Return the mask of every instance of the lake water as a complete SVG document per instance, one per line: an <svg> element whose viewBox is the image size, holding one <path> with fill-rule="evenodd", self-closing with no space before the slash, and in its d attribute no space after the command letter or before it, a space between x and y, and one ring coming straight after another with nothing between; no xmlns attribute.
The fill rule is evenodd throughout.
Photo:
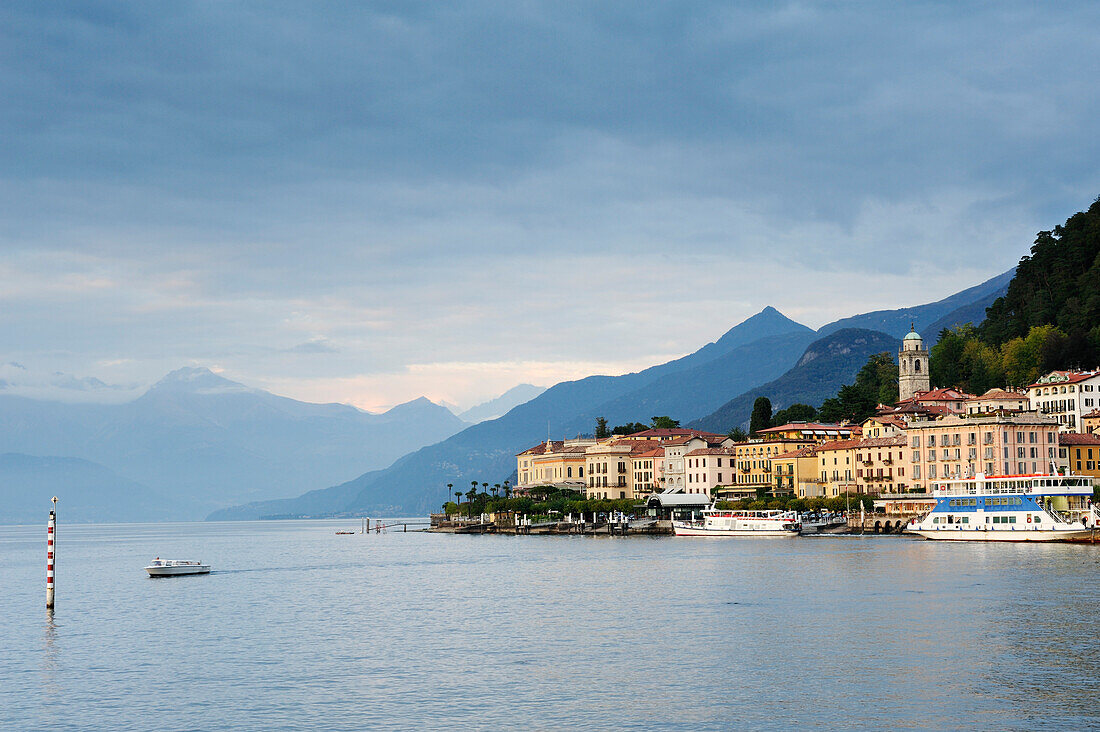
<svg viewBox="0 0 1100 732"><path fill-rule="evenodd" d="M804 538L795 540L465 536L407 533L336 536L336 528L358 528L357 521L59 526L57 610L51 622L44 609L45 527L0 527L0 729L225 730L519 728L528 729L930 728L935 729L1079 729L1100 726L1100 645L1097 641L1099 546L950 544L896 537ZM216 570L208 576L148 579L141 568L156 556L207 560Z"/></svg>

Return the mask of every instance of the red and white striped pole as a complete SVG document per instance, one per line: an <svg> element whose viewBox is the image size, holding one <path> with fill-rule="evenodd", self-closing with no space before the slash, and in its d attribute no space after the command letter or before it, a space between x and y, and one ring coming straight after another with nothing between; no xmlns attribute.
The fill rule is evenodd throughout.
<svg viewBox="0 0 1100 732"><path fill-rule="evenodd" d="M47 555L47 575L46 608L52 610L54 607L54 582L56 523L56 510L51 510L49 516L48 524ZM55 495L52 500L55 507L58 499Z"/></svg>

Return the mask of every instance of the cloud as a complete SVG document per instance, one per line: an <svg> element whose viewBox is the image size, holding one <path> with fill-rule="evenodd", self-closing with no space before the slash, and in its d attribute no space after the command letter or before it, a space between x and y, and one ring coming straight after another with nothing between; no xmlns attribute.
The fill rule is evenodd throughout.
<svg viewBox="0 0 1100 732"><path fill-rule="evenodd" d="M1100 103L1090 74L1066 71L1100 67L1099 7L1082 1L1049 8L1016 1L987 6L748 3L474 3L413 6L306 6L291 4L17 5L0 8L0 96L0 274L0 343L35 371L91 374L107 383L150 383L180 365L217 365L247 384L278 384L286 393L385 406L425 393L436 400L469 405L520 382L567 378L577 364L627 369L693 350L768 303L814 326L855 312L932 301L1006 270L1028 249L1036 231L1054 226L1100 193L1100 142L1093 133ZM480 381L459 364L486 364ZM415 364L447 364L450 370L418 371Z"/></svg>
<svg viewBox="0 0 1100 732"><path fill-rule="evenodd" d="M33 372L15 361L0 365L0 389L7 394L54 401L110 403L124 402L134 398L142 392L139 384L109 384L95 377L80 377L62 372L43 373Z"/></svg>

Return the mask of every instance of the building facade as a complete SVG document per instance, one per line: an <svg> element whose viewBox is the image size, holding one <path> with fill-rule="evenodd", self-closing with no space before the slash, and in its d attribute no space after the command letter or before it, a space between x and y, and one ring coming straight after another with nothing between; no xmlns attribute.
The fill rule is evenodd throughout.
<svg viewBox="0 0 1100 732"><path fill-rule="evenodd" d="M1059 438L1059 453L1063 463L1070 473L1080 475L1087 475L1096 478L1100 478L1100 436L1089 433L1060 433Z"/></svg>
<svg viewBox="0 0 1100 732"><path fill-rule="evenodd" d="M1074 432L1084 430L1083 416L1100 408L1100 371L1054 371L1041 378L1035 383L1026 388L1030 402L1030 408L1044 415L1049 415L1057 420L1063 431Z"/></svg>
<svg viewBox="0 0 1100 732"><path fill-rule="evenodd" d="M1058 424L1054 419L1030 412L1015 414L1003 414L969 417L953 415L937 420L914 420L906 432L910 486L915 490L927 491L929 483L937 480L973 476L980 472L989 475L1051 474L1053 461L1058 457Z"/></svg>
<svg viewBox="0 0 1100 732"><path fill-rule="evenodd" d="M517 483L514 490L521 494L535 486L550 486L583 490L585 483L586 460L585 455L587 449L596 443L595 439L581 439L544 442L517 455Z"/></svg>
<svg viewBox="0 0 1100 732"><path fill-rule="evenodd" d="M966 415L972 415L992 414L999 411L1018 412L1030 410L1030 399L1027 393L1023 391L1011 391L993 388L981 395L972 397L966 400L964 404Z"/></svg>

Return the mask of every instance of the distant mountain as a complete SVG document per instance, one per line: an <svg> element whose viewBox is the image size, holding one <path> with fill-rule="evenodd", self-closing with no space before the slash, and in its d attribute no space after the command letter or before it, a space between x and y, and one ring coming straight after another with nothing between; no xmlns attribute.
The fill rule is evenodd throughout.
<svg viewBox="0 0 1100 732"><path fill-rule="evenodd" d="M852 383L856 374L871 355L885 351L895 354L900 346L900 340L884 333L864 329L846 328L832 333L813 342L806 350L796 365L777 379L749 390L726 403L709 415L693 421L686 426L724 434L735 427L747 428L755 399L761 396L768 397L775 411L796 403L805 403L817 407L826 398L834 396L840 387L846 383Z"/></svg>
<svg viewBox="0 0 1100 732"><path fill-rule="evenodd" d="M790 400L818 403L852 378L871 353L898 348L890 338L903 336L912 321L930 342L935 337L929 328L944 319L981 311L985 304L1003 292L1012 273L1007 273L945 299L917 307L870 313L835 321L815 333L769 307L730 330L718 340L685 357L639 372L616 377L596 376L557 385L497 419L474 425L441 442L407 454L387 469L352 481L363 488L346 510L374 511L381 507L395 507L406 513L434 508L447 498L445 484L468 485L471 480L495 483L514 473L514 454L552 435L565 436L592 432L595 417L604 416L612 425L666 414L685 423L695 424L717 413L728 403L766 384L778 409ZM742 404L738 402L719 420L741 419Z"/></svg>
<svg viewBox="0 0 1100 732"><path fill-rule="evenodd" d="M879 331L901 339L908 332L912 323L925 338L926 346L930 346L937 342L940 323L968 315L966 322L973 321L977 324L985 318L985 308L1006 292L1015 272L1015 268L975 286L933 303L894 310L876 311L837 320L820 328L818 334L825 335L846 328L860 328Z"/></svg>
<svg viewBox="0 0 1100 732"><path fill-rule="evenodd" d="M548 388L526 384L520 384L510 389L500 396L473 407L459 414L459 418L470 424L474 424L499 417L519 405L527 402L543 393Z"/></svg>
<svg viewBox="0 0 1100 732"><path fill-rule="evenodd" d="M775 369L792 366L813 336L813 331L769 307L729 330L718 340L687 356L639 372L616 377L597 376L553 386L537 398L515 408L502 417L470 427L439 444L427 447L407 456L365 483L362 492L348 508L355 510L372 510L380 506L399 506L405 511L424 511L445 501L445 484L468 485L472 479L496 484L514 471L516 453L546 438L546 434L571 435L593 431L596 416L604 416L611 424L642 420L665 414L685 421L703 414L767 376Z"/></svg>
<svg viewBox="0 0 1100 732"><path fill-rule="evenodd" d="M127 479L97 463L73 458L43 457L14 453L0 454L0 524L44 523L51 507L51 497L59 496L58 512L64 522L71 523L100 522L108 521L131 522L166 520L178 515L182 507L179 501L165 493Z"/></svg>
<svg viewBox="0 0 1100 732"><path fill-rule="evenodd" d="M372 471L353 480L333 487L310 491L298 497L254 502L243 505L221 509L210 514L206 519L210 521L241 520L254 520L268 518L308 518L322 516L328 516L342 512L356 497L366 484L381 471Z"/></svg>
<svg viewBox="0 0 1100 732"><path fill-rule="evenodd" d="M205 369L186 368L171 373L137 399L123 404L66 404L0 395L0 451L68 456L100 463L127 479L178 496L184 509L176 518L200 518L214 509L259 498L268 499L297 495L307 488L341 482L364 471L384 467L409 451L444 439L466 425L448 410L423 398L398 406L383 414L371 414L343 404L312 404L278 396L225 379Z"/></svg>

